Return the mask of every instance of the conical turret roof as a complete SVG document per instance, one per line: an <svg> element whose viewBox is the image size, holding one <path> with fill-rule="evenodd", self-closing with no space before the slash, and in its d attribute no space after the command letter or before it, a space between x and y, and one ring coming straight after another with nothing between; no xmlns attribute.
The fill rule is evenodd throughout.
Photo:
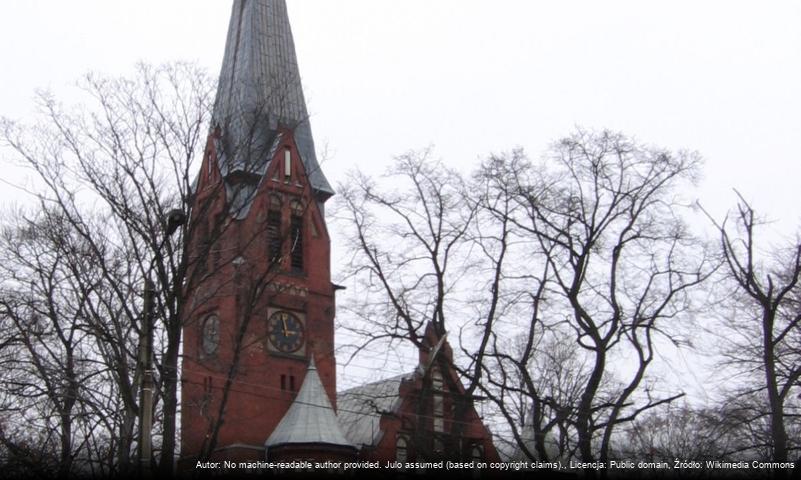
<svg viewBox="0 0 801 480"><path fill-rule="evenodd" d="M303 384L295 399L289 409L265 443L267 448L283 445L316 444L324 444L356 448L345 438L338 421L336 415L318 374L313 358L312 357Z"/></svg>
<svg viewBox="0 0 801 480"><path fill-rule="evenodd" d="M237 172L263 175L278 127L293 129L296 143L314 192L323 200L334 194L318 163L299 73L293 38L289 22L285 0L234 0L213 116L214 125L221 127L222 139L218 153L221 170L225 176Z"/></svg>

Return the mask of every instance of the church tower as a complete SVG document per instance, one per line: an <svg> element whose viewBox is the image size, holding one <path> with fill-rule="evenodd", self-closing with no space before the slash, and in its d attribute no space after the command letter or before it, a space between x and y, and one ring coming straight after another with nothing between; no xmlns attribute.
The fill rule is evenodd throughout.
<svg viewBox="0 0 801 480"><path fill-rule="evenodd" d="M269 447L288 452L287 442L303 443L324 453L328 447L342 454L355 455L355 449L344 440L335 417L336 397L334 346L335 289L330 276L330 243L323 205L334 193L317 161L297 63L285 0L234 0L214 110L212 126L194 193L189 252L191 260L184 321L181 426L181 457L185 463L200 458L239 460L265 459L265 443L272 437ZM295 433L297 423L315 417L314 438ZM322 410L311 415L295 402L302 395L304 408L316 405Z"/></svg>

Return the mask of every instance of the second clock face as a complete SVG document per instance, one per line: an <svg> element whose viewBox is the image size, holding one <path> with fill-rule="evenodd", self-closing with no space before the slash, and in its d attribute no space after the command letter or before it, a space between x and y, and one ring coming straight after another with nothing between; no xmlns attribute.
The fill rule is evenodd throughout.
<svg viewBox="0 0 801 480"><path fill-rule="evenodd" d="M270 343L279 351L285 353L292 353L298 351L302 346L304 342L304 330L302 322L293 314L286 312L276 312L269 318L267 332Z"/></svg>

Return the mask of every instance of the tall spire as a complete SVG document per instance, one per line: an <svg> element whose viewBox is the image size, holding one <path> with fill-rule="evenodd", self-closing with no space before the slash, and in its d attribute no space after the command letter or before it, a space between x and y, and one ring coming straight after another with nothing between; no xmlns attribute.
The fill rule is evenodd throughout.
<svg viewBox="0 0 801 480"><path fill-rule="evenodd" d="M323 200L331 196L334 192L321 170L316 157L312 134L302 88L293 39L285 0L234 0L225 51L214 109L213 121L222 131L220 166L224 174L240 171L261 174L269 161L267 157L278 127L293 129L296 144L315 194Z"/></svg>

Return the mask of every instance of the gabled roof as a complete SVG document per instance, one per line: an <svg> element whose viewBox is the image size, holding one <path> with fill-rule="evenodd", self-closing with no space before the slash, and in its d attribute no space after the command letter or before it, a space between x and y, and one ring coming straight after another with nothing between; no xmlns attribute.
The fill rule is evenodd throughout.
<svg viewBox="0 0 801 480"><path fill-rule="evenodd" d="M312 357L303 384L289 409L265 443L267 448L283 445L298 444L324 444L349 447L354 447L343 434L332 406L323 386Z"/></svg>
<svg viewBox="0 0 801 480"><path fill-rule="evenodd" d="M371 383L337 393L337 401L339 413L339 420L347 439L357 446L369 445L376 445L381 437L379 423L382 414L394 412L400 407L401 400L399 391L402 380L406 378L412 378L414 374L410 373Z"/></svg>
<svg viewBox="0 0 801 480"><path fill-rule="evenodd" d="M213 115L213 124L221 128L222 138L218 151L220 169L224 176L237 171L254 174L262 173L270 159L269 150L280 127L293 129L296 144L312 187L316 195L324 200L334 194L318 163L300 79L299 70L285 0L234 0Z"/></svg>

